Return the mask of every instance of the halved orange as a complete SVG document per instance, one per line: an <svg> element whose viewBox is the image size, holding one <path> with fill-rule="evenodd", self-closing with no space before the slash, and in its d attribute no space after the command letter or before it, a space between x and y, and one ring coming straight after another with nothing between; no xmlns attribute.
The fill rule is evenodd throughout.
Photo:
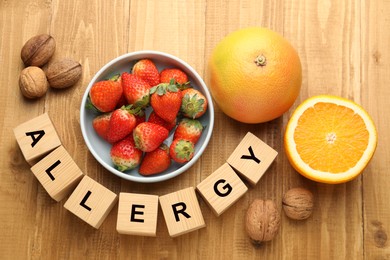
<svg viewBox="0 0 390 260"><path fill-rule="evenodd" d="M325 95L320 95L308 99L299 105L293 113L287 125L284 140L285 152L291 164L299 173L308 178L315 181L334 184L350 181L362 172L371 159L375 151L377 143L377 132L374 124L371 118L363 108L354 102L350 100L335 96Z"/></svg>

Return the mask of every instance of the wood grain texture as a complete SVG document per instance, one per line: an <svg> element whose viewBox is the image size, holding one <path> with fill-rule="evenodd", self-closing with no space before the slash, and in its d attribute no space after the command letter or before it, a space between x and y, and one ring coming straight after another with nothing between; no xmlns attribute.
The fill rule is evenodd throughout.
<svg viewBox="0 0 390 260"><path fill-rule="evenodd" d="M215 0L184 1L162 0L69 1L49 0L0 0L0 89L1 118L0 123L0 204L0 259L78 259L83 258L188 259L390 259L390 216L388 168L390 164L389 112L390 82L390 32L390 3L385 0L368 1L350 0L343 1L287 0L266 1L244 0L229 1ZM79 123L79 114L81 99L90 79L105 63L124 53L144 49L164 51L180 57L194 67L206 81L207 61L215 45L228 33L247 26L265 26L282 34L297 50L302 62L303 80L301 92L296 103L285 115L268 123L253 125L242 124L228 118L216 106L214 131L208 147L198 162L187 173L159 184L139 184L126 181L112 175L96 162L83 141ZM256 186L250 188L242 198L219 217L215 215L202 198L198 197L206 227L175 238L170 237L160 208L158 214L156 237L121 235L116 231L117 205L97 231L63 208L65 200L58 203L52 200L31 172L13 136L12 128L45 112L49 113L64 146L83 172L117 194L124 192L159 195L164 195L190 187L194 187L222 165L247 133L251 132L278 152L278 156ZM283 133L289 117L296 106L308 97L324 93L339 95L351 99L362 105L371 115L378 129L379 143L373 159L362 175L349 183L337 185L324 185L307 180L295 172L288 162L283 150ZM18 78L23 66L20 56L21 47L30 37L42 33L49 33L56 39L57 47L53 60L68 57L80 62L84 68L82 78L74 87L63 90L49 90L45 97L33 101L25 99L19 91ZM244 218L246 210L254 198L273 199L278 205L283 219L279 233L274 240L259 247L254 247L244 232ZM302 186L312 191L315 197L315 206L312 216L304 222L292 221L283 214L281 202L284 192L296 186Z"/></svg>

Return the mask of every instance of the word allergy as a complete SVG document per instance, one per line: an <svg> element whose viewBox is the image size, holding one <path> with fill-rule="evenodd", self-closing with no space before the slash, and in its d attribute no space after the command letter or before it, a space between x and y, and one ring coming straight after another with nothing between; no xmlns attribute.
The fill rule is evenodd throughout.
<svg viewBox="0 0 390 260"><path fill-rule="evenodd" d="M239 176L255 186L277 156L277 152L249 131L223 165L208 176L195 187L191 187L167 194L162 196L120 192L118 195L83 173L63 146L47 113L45 113L14 128L14 135L26 161L32 166L31 170L46 191L54 200L59 201L70 195L64 205L66 209L93 227L98 229L118 201L117 228L118 233L130 235L156 236L158 212L158 205L161 207L170 236L174 237L206 227L196 193L196 190L215 214L219 216L243 196L249 190Z"/></svg>

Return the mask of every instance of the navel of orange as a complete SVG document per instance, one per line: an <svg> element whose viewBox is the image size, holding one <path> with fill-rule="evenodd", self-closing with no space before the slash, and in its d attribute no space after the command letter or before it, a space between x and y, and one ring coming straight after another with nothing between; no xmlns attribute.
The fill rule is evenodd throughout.
<svg viewBox="0 0 390 260"><path fill-rule="evenodd" d="M377 142L377 134L374 123L366 111L361 107L352 101L335 96L321 95L306 100L295 110L287 125L284 142L287 156L290 162L295 169L304 176L315 181L327 183L340 183L348 181L359 175L364 169L372 157L375 151Z"/></svg>

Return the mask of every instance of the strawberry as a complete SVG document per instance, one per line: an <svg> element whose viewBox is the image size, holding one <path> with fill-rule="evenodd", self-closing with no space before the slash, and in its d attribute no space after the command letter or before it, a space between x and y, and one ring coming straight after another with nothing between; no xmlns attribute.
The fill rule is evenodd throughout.
<svg viewBox="0 0 390 260"><path fill-rule="evenodd" d="M146 115L144 110L143 109L139 109L139 111L135 111L134 114L134 115L136 119L136 126L146 121Z"/></svg>
<svg viewBox="0 0 390 260"><path fill-rule="evenodd" d="M199 91L195 89L191 88L189 88L182 91L182 97L183 95L180 111L182 112L183 116L188 117L193 119L198 118L204 114L206 112L208 104L207 100L203 94Z"/></svg>
<svg viewBox="0 0 390 260"><path fill-rule="evenodd" d="M121 75L122 80L123 92L129 104L133 104L135 107L139 107L144 108L149 105L149 99L150 101L149 94L150 86L147 82L140 78L135 75L125 72Z"/></svg>
<svg viewBox="0 0 390 260"><path fill-rule="evenodd" d="M148 122L153 123L160 125L164 127L169 131L171 131L176 125L176 121L177 123L176 116L173 122L168 122L164 120L160 117L153 111L149 114Z"/></svg>
<svg viewBox="0 0 390 260"><path fill-rule="evenodd" d="M116 75L108 80L101 81L94 84L91 88L89 94L89 103L100 112L109 112L113 111L116 107L122 95L123 91L119 75Z"/></svg>
<svg viewBox="0 0 390 260"><path fill-rule="evenodd" d="M132 132L136 124L136 119L133 113L135 113L131 110L131 106L127 106L115 110L112 114L110 120L107 135L107 141L110 143L114 143L122 139L128 135Z"/></svg>
<svg viewBox="0 0 390 260"><path fill-rule="evenodd" d="M130 135L118 142L113 145L110 152L111 159L114 165L118 170L122 172L128 170L136 168L140 164L142 156L142 151L136 148L133 139L131 135Z"/></svg>
<svg viewBox="0 0 390 260"><path fill-rule="evenodd" d="M168 169L171 163L171 159L169 155L169 147L165 144L163 143L156 149L150 152L146 153L143 159L139 169L139 173L146 176L155 174L160 173Z"/></svg>
<svg viewBox="0 0 390 260"><path fill-rule="evenodd" d="M168 130L161 126L153 123L148 122L144 122L135 127L135 128L133 132L133 137L137 148L145 152L150 152L154 150L159 147L168 136L169 133Z"/></svg>
<svg viewBox="0 0 390 260"><path fill-rule="evenodd" d="M92 125L96 133L105 140L107 140L107 134L109 126L109 122L112 114L112 112L110 112L108 113L102 114L98 116L93 119Z"/></svg>
<svg viewBox="0 0 390 260"><path fill-rule="evenodd" d="M150 102L152 107L157 115L163 119L168 122L173 122L175 119L180 109L182 100L182 96L181 92L177 87L177 85L173 83L172 79L170 83L162 83L150 89L151 98Z"/></svg>
<svg viewBox="0 0 390 260"><path fill-rule="evenodd" d="M180 163L184 163L189 161L193 158L194 154L194 144L190 141L182 139L174 139L170 146L170 156L175 162Z"/></svg>
<svg viewBox="0 0 390 260"><path fill-rule="evenodd" d="M122 93L121 97L118 102L116 106L116 108L122 108L120 107L124 106L128 105L128 103L124 94Z"/></svg>
<svg viewBox="0 0 390 260"><path fill-rule="evenodd" d="M181 84L185 84L188 83L188 77L182 70L175 68L169 68L162 70L160 73L160 82L163 83L170 83L172 79L173 79L175 83Z"/></svg>
<svg viewBox="0 0 390 260"><path fill-rule="evenodd" d="M132 69L132 73L145 81L151 86L154 86L159 84L160 82L160 78L158 70L155 64L149 59L142 59L135 63L135 64Z"/></svg>
<svg viewBox="0 0 390 260"><path fill-rule="evenodd" d="M203 126L202 125L198 120L194 119L183 118L178 125L175 131L173 139L182 139L190 141L195 145L198 141L201 135L203 130Z"/></svg>

